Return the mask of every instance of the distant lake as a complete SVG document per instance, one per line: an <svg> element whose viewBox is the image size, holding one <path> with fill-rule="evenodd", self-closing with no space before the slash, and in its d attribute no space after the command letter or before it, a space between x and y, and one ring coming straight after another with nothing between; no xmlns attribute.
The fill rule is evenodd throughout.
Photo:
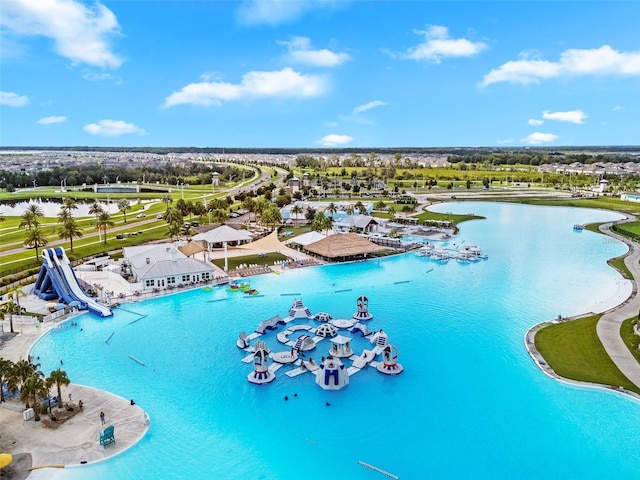
<svg viewBox="0 0 640 480"><path fill-rule="evenodd" d="M60 212L60 208L63 202L62 198L41 198L37 199L16 201L0 201L0 211L5 216L21 216L32 202L36 204L42 209L45 217L56 217ZM76 200L76 204L78 208L72 214L77 217L84 216L89 216L89 210L94 200ZM108 204L105 202L98 202L101 207L106 211L110 213L116 213L118 209L116 201L112 201Z"/></svg>

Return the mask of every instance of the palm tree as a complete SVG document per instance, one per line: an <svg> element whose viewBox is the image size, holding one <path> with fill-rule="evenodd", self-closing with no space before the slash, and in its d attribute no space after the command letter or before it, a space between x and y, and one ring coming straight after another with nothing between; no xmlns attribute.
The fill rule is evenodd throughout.
<svg viewBox="0 0 640 480"><path fill-rule="evenodd" d="M300 205L296 203L290 210L291 215L292 213L292 218L294 225L297 223L298 218L297 218L299 214L302 214L304 210L303 209Z"/></svg>
<svg viewBox="0 0 640 480"><path fill-rule="evenodd" d="M9 378L14 367L14 363L7 359L0 357L0 403L5 402L4 391L2 387Z"/></svg>
<svg viewBox="0 0 640 480"><path fill-rule="evenodd" d="M104 210L100 204L96 201L94 201L90 207L88 211L88 213L95 216L97 222L99 214L103 212L104 212Z"/></svg>
<svg viewBox="0 0 640 480"><path fill-rule="evenodd" d="M44 217L44 213L41 207L34 203L30 203L25 211L21 217L21 221L19 225L20 228L25 228L28 230L40 226L39 218Z"/></svg>
<svg viewBox="0 0 640 480"><path fill-rule="evenodd" d="M173 200L171 194L166 193L162 198L162 200L166 205L166 210L170 209L169 208L169 204L173 202Z"/></svg>
<svg viewBox="0 0 640 480"><path fill-rule="evenodd" d="M241 205L243 209L247 210L251 213L255 213L255 206L256 202L254 198L252 197L247 197L242 201ZM250 214L249 216L249 221L251 221Z"/></svg>
<svg viewBox="0 0 640 480"><path fill-rule="evenodd" d="M12 301L7 302L9 303L4 304L0 311L0 319L4 320L6 317L6 315L9 315L10 328L10 332L14 334L13 319L13 315L19 314L20 310L17 304Z"/></svg>
<svg viewBox="0 0 640 480"><path fill-rule="evenodd" d="M57 388L57 397L60 402L62 398L61 393L61 386L69 386L70 382L66 372L60 369L58 369L51 372L50 376L46 380L46 384L48 388L50 388L55 385Z"/></svg>
<svg viewBox="0 0 640 480"><path fill-rule="evenodd" d="M365 206L362 202L363 201L358 201L354 206L355 209L359 211L360 214L365 214L367 210Z"/></svg>
<svg viewBox="0 0 640 480"><path fill-rule="evenodd" d="M24 290L23 290L22 286L16 286L8 291L8 298L13 300L15 297L15 300L19 309L20 309L20 304L19 300L20 296L25 296Z"/></svg>
<svg viewBox="0 0 640 480"><path fill-rule="evenodd" d="M23 382L20 394L20 399L26 402L27 409L31 403L31 406L34 410L34 421L40 421L39 411L36 399L38 397L44 397L48 396L49 392L44 379L38 374L34 373Z"/></svg>
<svg viewBox="0 0 640 480"><path fill-rule="evenodd" d="M269 204L269 207L265 209L262 213L261 221L268 227L273 227L277 224L281 223L282 219L279 209L273 204Z"/></svg>
<svg viewBox="0 0 640 480"><path fill-rule="evenodd" d="M78 208L75 199L74 199L70 197L64 199L62 204L61 209L62 212L66 212L70 214L72 210L76 210Z"/></svg>
<svg viewBox="0 0 640 480"><path fill-rule="evenodd" d="M78 226L75 219L69 213L69 216L63 220L61 216L59 222L62 222L62 224L58 229L59 238L64 240L68 239L70 242L70 250L73 251L73 238L82 238L83 235L81 230ZM59 215L62 216L63 212Z"/></svg>
<svg viewBox="0 0 640 480"><path fill-rule="evenodd" d="M25 235L24 246L31 248L35 248L36 260L40 259L39 258L39 248L44 246L48 243L48 239L44 235L42 231L39 227L34 227L36 228L26 230Z"/></svg>
<svg viewBox="0 0 640 480"><path fill-rule="evenodd" d="M130 201L127 199L119 199L117 203L118 209L123 213L124 219L124 223L127 223L126 216L126 210L130 208Z"/></svg>
<svg viewBox="0 0 640 480"><path fill-rule="evenodd" d="M338 210L337 207L334 202L330 202L325 211L327 214L331 214L328 216L331 216L336 213L337 213Z"/></svg>
<svg viewBox="0 0 640 480"><path fill-rule="evenodd" d="M345 209L345 211L347 214L348 215L353 215L355 209L353 205L354 204L348 204Z"/></svg>
<svg viewBox="0 0 640 480"><path fill-rule="evenodd" d="M111 228L115 226L115 223L111 219L109 212L104 212L99 215L97 223L98 228L104 231L104 244L108 243L107 242L107 228Z"/></svg>
<svg viewBox="0 0 640 480"><path fill-rule="evenodd" d="M24 384L29 377L37 373L38 366L30 363L26 360L20 360L15 363L12 370L8 381L10 390L14 393ZM28 402L24 405L28 408Z"/></svg>
<svg viewBox="0 0 640 480"><path fill-rule="evenodd" d="M220 209L216 209L211 212L212 223L217 223L221 224L225 222L227 219L227 215L225 210Z"/></svg>

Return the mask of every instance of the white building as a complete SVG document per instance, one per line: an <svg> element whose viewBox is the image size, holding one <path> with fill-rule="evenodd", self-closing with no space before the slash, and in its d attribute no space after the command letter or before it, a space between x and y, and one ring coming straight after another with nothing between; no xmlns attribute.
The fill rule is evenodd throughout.
<svg viewBox="0 0 640 480"><path fill-rule="evenodd" d="M125 247L123 251L123 266L133 277L134 281L139 282L143 290L152 290L156 288L169 288L188 285L201 282L205 282L213 279L215 275L215 270L214 266L203 261L188 257L179 251L175 244L163 244L159 245L148 245L129 247Z"/></svg>

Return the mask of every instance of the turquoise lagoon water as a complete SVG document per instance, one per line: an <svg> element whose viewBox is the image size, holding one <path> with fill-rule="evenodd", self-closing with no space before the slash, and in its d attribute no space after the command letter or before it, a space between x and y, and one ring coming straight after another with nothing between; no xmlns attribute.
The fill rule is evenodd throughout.
<svg viewBox="0 0 640 480"><path fill-rule="evenodd" d="M60 326L36 344L31 355L41 356L45 372L58 367L60 358L73 382L105 389L134 400L150 414L152 425L148 433L134 448L106 462L48 473L43 478L140 479L176 478L195 479L377 479L385 477L356 463L363 460L404 479L441 478L633 478L640 463L640 408L636 402L610 391L572 387L548 378L536 368L522 345L526 330L535 323L556 317L581 313L614 296L620 277L604 261L627 251L622 244L587 231L573 232L572 224L621 218L613 212L486 203L454 203L439 206L440 211L482 214L486 219L466 223L451 244L478 243L490 259L466 265L453 260L444 265L410 254L366 262L300 269L250 279L263 296L251 297L217 288L212 291L198 290L128 305L106 320L84 314L77 322L84 328ZM246 382L252 366L239 360L246 355L234 346L240 331L250 332L263 320L277 314L285 316L296 295L314 312L325 311L340 319L352 316L358 295L368 296L373 329L383 328L398 348L405 373L387 378L370 367L353 376L348 387L338 392L326 392L317 387L309 374L288 379L282 367L273 383L261 387ZM281 350L272 332L266 337L271 350ZM320 358L329 347L321 343L312 356ZM144 367L129 358L130 354L146 363ZM366 345L358 339L356 351ZM113 332L109 345L103 342Z"/></svg>

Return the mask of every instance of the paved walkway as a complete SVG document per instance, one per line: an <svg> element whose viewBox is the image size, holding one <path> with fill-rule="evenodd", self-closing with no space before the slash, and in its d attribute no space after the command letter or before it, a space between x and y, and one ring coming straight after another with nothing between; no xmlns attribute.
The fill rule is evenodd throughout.
<svg viewBox="0 0 640 480"><path fill-rule="evenodd" d="M629 246L629 252L625 259L625 264L633 276L633 291L629 299L621 305L604 313L597 325L597 333L606 351L624 375L637 386L640 387L640 365L621 338L620 329L622 322L627 319L638 315L640 308L640 298L637 294L637 281L640 277L640 249L638 245L625 237L621 236L610 230L613 223L608 223L600 226L601 232L623 242ZM637 219L627 214L627 219L622 222L631 222Z"/></svg>

